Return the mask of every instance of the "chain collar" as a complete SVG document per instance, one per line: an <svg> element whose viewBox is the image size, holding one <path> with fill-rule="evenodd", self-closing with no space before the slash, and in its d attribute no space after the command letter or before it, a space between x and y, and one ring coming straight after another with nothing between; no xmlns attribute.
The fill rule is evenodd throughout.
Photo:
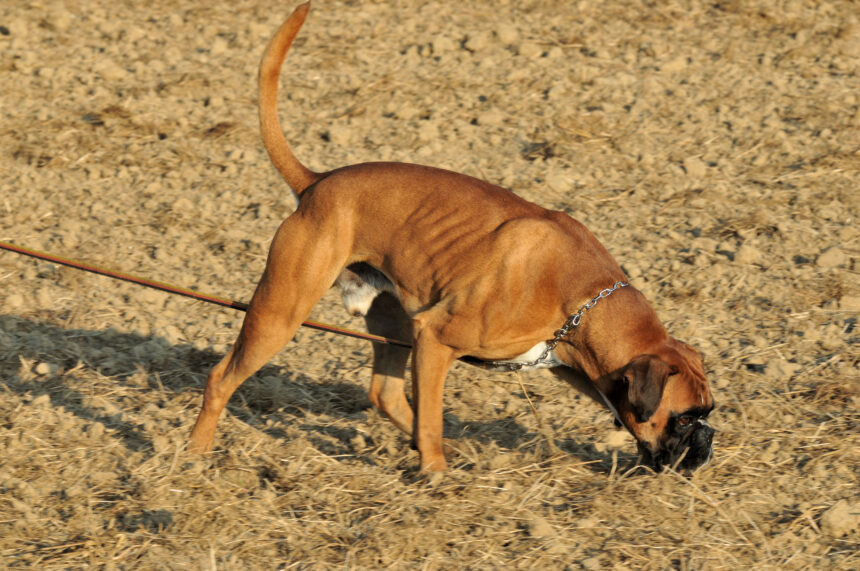
<svg viewBox="0 0 860 571"><path fill-rule="evenodd" d="M607 297L619 288L629 286L628 282L618 281L612 287L604 289L596 296L580 307L576 313L568 317L560 329L554 332L554 338L546 341L546 346L539 357L535 361L523 363L504 361L490 361L486 362L487 365L495 367L501 367L509 371L518 371L524 368L532 368L546 363L550 354L560 341L574 328L579 326L583 314L597 303L601 299Z"/></svg>

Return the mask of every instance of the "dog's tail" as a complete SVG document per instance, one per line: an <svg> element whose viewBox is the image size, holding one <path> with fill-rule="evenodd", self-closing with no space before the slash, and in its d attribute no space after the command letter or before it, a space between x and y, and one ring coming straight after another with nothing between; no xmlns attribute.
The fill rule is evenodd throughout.
<svg viewBox="0 0 860 571"><path fill-rule="evenodd" d="M295 193L300 197L302 192L323 176L310 170L296 158L285 139L278 116L277 100L280 69L290 47L305 19L311 4L307 2L296 8L290 16L281 26L268 45L262 59L259 74L259 109L262 139L272 163Z"/></svg>

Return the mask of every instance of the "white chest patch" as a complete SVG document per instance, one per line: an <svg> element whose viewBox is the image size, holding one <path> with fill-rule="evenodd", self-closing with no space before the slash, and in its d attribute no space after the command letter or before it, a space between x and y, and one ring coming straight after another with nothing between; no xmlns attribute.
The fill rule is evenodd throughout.
<svg viewBox="0 0 860 571"><path fill-rule="evenodd" d="M539 359L547 347L547 342L540 342L525 353L514 358L510 361L517 363L529 364ZM545 358L540 363L525 369L536 368L548 368L562 365L562 363L556 356L554 351L550 351Z"/></svg>

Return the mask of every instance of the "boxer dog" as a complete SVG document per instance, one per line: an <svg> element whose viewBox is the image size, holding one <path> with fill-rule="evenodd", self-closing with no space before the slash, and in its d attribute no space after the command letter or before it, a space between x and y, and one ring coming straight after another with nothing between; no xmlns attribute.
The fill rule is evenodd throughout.
<svg viewBox="0 0 860 571"><path fill-rule="evenodd" d="M287 343L327 289L337 283L350 313L364 314L369 331L411 343L411 349L375 343L369 398L373 404L411 438L420 455L420 470L427 472L446 470L442 433L443 386L448 369L457 358L501 369L547 368L608 408L637 441L643 460L654 467L696 468L711 459L713 431L705 419L714 406L700 355L691 347L670 337L641 292L626 283L625 274L608 252L582 224L563 213L539 207L502 188L465 175L426 166L386 162L358 164L322 173L312 172L297 159L286 142L277 114L278 80L282 63L310 8L304 3L285 21L267 47L258 73L262 138L272 162L299 199L298 209L282 223L273 239L264 272L254 294L234 347L209 374L202 408L191 435L189 449L200 453L211 450L218 417L235 389ZM404 394L405 366L412 355L412 405Z"/></svg>

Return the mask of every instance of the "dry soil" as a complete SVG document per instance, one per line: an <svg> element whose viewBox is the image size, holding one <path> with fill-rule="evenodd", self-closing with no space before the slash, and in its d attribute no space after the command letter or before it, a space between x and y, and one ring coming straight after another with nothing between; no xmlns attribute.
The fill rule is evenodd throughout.
<svg viewBox="0 0 860 571"><path fill-rule="evenodd" d="M366 396L370 348L367 343L306 330L236 394L219 426L216 452L204 459L183 453L208 368L224 354L241 324L241 314L7 253L0 260L0 567L141 569L514 568L661 569L858 569L858 554L858 261L860 164L860 6L853 0L588 1L318 1L288 59L280 102L287 135L299 156L318 171L365 160L402 160L449 168L490 180L546 207L563 210L590 226L647 295L673 334L704 351L717 402L715 460L690 478L636 469L633 439L612 429L611 414L539 371L521 376L538 416L533 414L516 377L457 365L448 376L445 429L462 447L449 474L428 480L416 473L417 458L400 432L371 408ZM294 4L270 1L3 0L0 11L0 239L245 301L254 289L273 231L296 204L265 156L256 125L256 67L265 43ZM359 328L332 292L315 308L312 318Z"/></svg>

